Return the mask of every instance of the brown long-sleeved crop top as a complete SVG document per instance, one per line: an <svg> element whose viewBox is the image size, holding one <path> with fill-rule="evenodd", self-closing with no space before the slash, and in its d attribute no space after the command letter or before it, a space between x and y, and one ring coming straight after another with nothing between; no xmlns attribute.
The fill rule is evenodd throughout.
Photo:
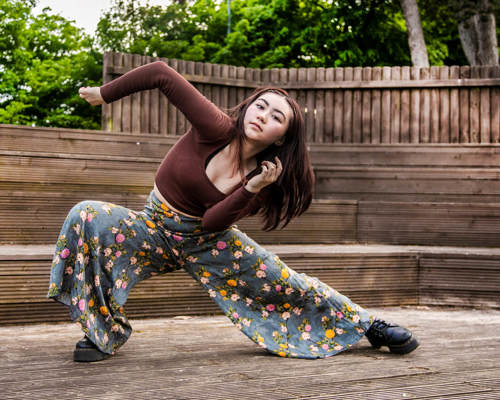
<svg viewBox="0 0 500 400"><path fill-rule="evenodd" d="M227 195L218 190L208 177L205 170L209 160L232 140L236 133L233 120L207 99L176 71L163 62L157 61L130 71L100 88L101 94L105 102L109 103L141 90L159 88L167 97L186 117L192 126L166 154L155 175L155 183L162 196L175 208L188 214L202 217L202 228L207 231L221 231L247 214L246 209L255 194L246 190L243 183L231 193Z"/></svg>

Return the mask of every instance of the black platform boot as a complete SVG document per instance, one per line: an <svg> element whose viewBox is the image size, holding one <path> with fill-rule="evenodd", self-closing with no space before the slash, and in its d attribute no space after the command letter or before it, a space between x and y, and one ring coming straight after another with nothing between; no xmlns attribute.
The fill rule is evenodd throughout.
<svg viewBox="0 0 500 400"><path fill-rule="evenodd" d="M91 362L100 361L109 358L111 355L103 352L99 350L93 342L85 336L83 339L76 343L76 347L74 351L74 361L81 362Z"/></svg>
<svg viewBox="0 0 500 400"><path fill-rule="evenodd" d="M417 338L407 329L391 323L388 323L382 320L376 319L374 321L366 333L367 338L373 347L377 349L383 346L387 346L392 353L402 354L406 354L416 349L419 345Z"/></svg>

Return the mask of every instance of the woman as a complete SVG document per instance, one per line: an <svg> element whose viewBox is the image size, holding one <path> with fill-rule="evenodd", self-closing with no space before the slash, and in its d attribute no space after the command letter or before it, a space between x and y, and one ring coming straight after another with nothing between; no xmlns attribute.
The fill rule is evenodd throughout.
<svg viewBox="0 0 500 400"><path fill-rule="evenodd" d="M192 127L167 154L156 173L154 186L143 211L137 212L106 202L85 201L75 205L66 218L58 240L52 266L48 297L68 305L72 319L80 322L86 336L75 346L74 361L99 361L114 353L131 335L131 327L123 309L131 287L150 276L183 268L198 281L236 326L255 342L273 353L286 357L321 358L331 356L350 347L366 335L374 347L388 346L392 352L407 353L418 347L418 341L407 329L373 318L363 309L317 279L295 272L232 225L242 217L259 213L265 218L265 229L273 229L306 211L311 202L314 179L306 148L303 119L298 104L281 89L261 88L231 111L231 118L205 98L179 74L161 61L137 68L99 88L80 88L80 96L93 105L112 102L137 91L158 88L184 113Z"/></svg>

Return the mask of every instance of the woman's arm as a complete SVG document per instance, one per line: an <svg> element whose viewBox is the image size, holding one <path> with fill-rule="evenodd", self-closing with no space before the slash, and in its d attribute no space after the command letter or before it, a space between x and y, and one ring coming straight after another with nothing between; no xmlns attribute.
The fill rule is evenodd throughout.
<svg viewBox="0 0 500 400"><path fill-rule="evenodd" d="M100 87L100 95L105 103L109 103L115 101L138 91L158 88L167 96L168 100L178 108L198 131L201 136L210 139L218 139L227 135L233 126L232 119L206 98L182 76L164 62L158 61L134 69L114 80ZM97 104L101 104L96 100Z"/></svg>
<svg viewBox="0 0 500 400"><path fill-rule="evenodd" d="M206 210L202 218L202 226L204 231L214 232L223 230L247 214L245 211L256 194L249 191L243 186L238 189L229 195L223 200Z"/></svg>

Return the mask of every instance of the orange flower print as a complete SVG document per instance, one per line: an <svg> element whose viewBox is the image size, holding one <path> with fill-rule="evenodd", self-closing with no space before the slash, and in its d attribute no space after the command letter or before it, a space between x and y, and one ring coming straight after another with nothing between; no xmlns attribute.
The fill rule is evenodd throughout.
<svg viewBox="0 0 500 400"><path fill-rule="evenodd" d="M237 281L232 279L231 279L227 281L227 283L229 286L236 287L237 285Z"/></svg>
<svg viewBox="0 0 500 400"><path fill-rule="evenodd" d="M109 311L107 307L105 306L101 306L99 310L102 315L107 316L109 313Z"/></svg>
<svg viewBox="0 0 500 400"><path fill-rule="evenodd" d="M335 335L335 332L331 329L329 329L325 331L325 335L328 339L332 339Z"/></svg>
<svg viewBox="0 0 500 400"><path fill-rule="evenodd" d="M206 271L204 271L203 274L204 277L210 277L211 276L210 272Z"/></svg>
<svg viewBox="0 0 500 400"><path fill-rule="evenodd" d="M156 226L152 221L146 220L146 225L151 228L154 229Z"/></svg>

